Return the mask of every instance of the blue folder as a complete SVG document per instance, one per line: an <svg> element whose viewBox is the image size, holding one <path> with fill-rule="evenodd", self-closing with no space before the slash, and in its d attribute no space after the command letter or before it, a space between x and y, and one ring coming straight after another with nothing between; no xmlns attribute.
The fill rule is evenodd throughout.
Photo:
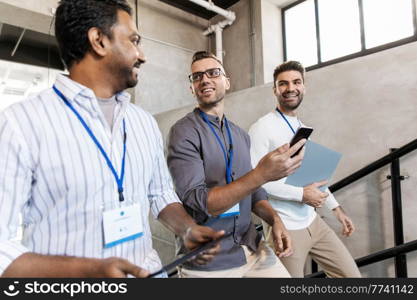
<svg viewBox="0 0 417 300"><path fill-rule="evenodd" d="M342 154L309 140L305 144L305 154L301 166L292 174L288 176L285 182L287 184L299 187L303 187L313 183L325 180L331 181L330 180L342 156ZM320 187L320 191L324 191L327 187L327 185Z"/></svg>

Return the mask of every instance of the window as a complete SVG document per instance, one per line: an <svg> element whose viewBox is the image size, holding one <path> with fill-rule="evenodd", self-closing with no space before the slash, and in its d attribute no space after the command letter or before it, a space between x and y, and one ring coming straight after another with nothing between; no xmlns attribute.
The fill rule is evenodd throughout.
<svg viewBox="0 0 417 300"><path fill-rule="evenodd" d="M414 0L301 0L283 9L284 60L297 60L310 69L315 68L371 53L413 41L417 41Z"/></svg>
<svg viewBox="0 0 417 300"><path fill-rule="evenodd" d="M357 1L347 0L320 0L319 3L318 8L320 35L321 60L326 61L360 51L361 49L360 24L359 10Z"/></svg>
<svg viewBox="0 0 417 300"><path fill-rule="evenodd" d="M412 1L406 0L362 0L363 4L364 17L365 39L366 48L370 48L398 40L404 38L412 36L414 34L413 13L413 8Z"/></svg>
<svg viewBox="0 0 417 300"><path fill-rule="evenodd" d="M286 19L285 33L287 49L290 56L299 58L297 60L303 61L306 66L310 65L317 64L317 44L315 24L316 20L314 10L314 0L306 0L287 12ZM302 21L303 26L300 26L300 16ZM305 47L311 50L309 51L305 51Z"/></svg>

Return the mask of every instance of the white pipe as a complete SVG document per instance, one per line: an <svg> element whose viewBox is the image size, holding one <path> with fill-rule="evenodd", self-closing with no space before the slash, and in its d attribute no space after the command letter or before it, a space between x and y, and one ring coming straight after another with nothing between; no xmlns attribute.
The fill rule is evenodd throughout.
<svg viewBox="0 0 417 300"><path fill-rule="evenodd" d="M223 29L221 26L217 25L215 29L216 47L216 53L217 59L218 57L223 64L223 55L222 38L222 33Z"/></svg>
<svg viewBox="0 0 417 300"><path fill-rule="evenodd" d="M214 5L214 4L211 0L207 1L203 0L189 0L192 2L225 17L225 20L221 21L215 25L211 25L204 31L203 35L208 35L214 32L216 40L216 55L219 60L223 63L223 57L222 36L222 32L225 27L232 24L235 21L236 17L235 13L229 10L225 10L219 7Z"/></svg>
<svg viewBox="0 0 417 300"><path fill-rule="evenodd" d="M203 33L204 35L208 35L216 32L216 27L221 27L223 30L227 25L231 25L228 20L224 20L214 25L210 25Z"/></svg>
<svg viewBox="0 0 417 300"><path fill-rule="evenodd" d="M234 21L236 17L234 12L226 10L223 9L215 5L212 1L198 0L190 0L190 1L207 9L225 17L227 19L233 22Z"/></svg>

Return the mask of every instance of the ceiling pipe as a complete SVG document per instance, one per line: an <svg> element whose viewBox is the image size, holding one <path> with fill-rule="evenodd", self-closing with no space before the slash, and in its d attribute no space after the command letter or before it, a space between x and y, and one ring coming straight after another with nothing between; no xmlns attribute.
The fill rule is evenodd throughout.
<svg viewBox="0 0 417 300"><path fill-rule="evenodd" d="M12 58L15 54L19 46L26 31L26 28L24 28L21 33L17 42L14 48L11 53Z"/></svg>
<svg viewBox="0 0 417 300"><path fill-rule="evenodd" d="M232 24L236 17L234 12L227 10L221 8L217 6L210 0L209 1L203 0L188 0L190 1L205 8L218 14L221 15L232 22Z"/></svg>
<svg viewBox="0 0 417 300"><path fill-rule="evenodd" d="M214 25L210 25L203 33L205 36L212 34L210 33L215 33L216 43L216 55L222 63L223 61L223 55L222 36L222 32L225 27L232 25L236 18L236 14L232 11L223 9L215 5L211 0L207 1L203 0L188 0L222 16L226 19Z"/></svg>

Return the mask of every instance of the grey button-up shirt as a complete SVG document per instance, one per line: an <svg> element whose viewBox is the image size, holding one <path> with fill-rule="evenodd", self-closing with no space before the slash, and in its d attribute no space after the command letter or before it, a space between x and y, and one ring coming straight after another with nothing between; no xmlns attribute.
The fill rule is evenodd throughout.
<svg viewBox="0 0 417 300"><path fill-rule="evenodd" d="M208 212L207 204L208 192L213 187L226 185L226 167L223 152L215 136L208 125L204 121L200 115L198 107L176 123L170 130L168 145L168 165L173 178L177 193L188 213L195 219L198 224L204 224L208 222L208 226L218 230L232 231L233 235L221 242L221 252L208 264L203 266L187 262L186 267L190 269L207 271L228 269L246 264L246 260L243 249L240 245L245 245L256 251L261 236L256 231L251 221L251 214L252 208L256 202L267 198L266 192L260 188L240 201L240 216L223 218L214 220ZM232 171L233 180L240 178L251 170L250 149L250 139L247 133L239 127L228 120L229 125L233 139L233 149L234 153ZM228 151L229 145L226 127L218 117L206 115ZM179 254L184 253L184 248L179 239L176 240L180 243Z"/></svg>

